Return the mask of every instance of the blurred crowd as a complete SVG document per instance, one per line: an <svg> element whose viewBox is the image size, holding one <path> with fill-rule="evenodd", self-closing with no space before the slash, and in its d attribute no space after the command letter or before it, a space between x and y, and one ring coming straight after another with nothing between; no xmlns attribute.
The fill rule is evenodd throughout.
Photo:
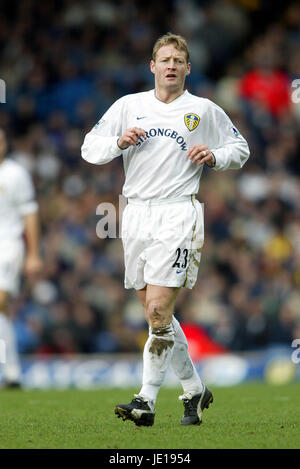
<svg viewBox="0 0 300 469"><path fill-rule="evenodd" d="M216 172L205 167L197 199L205 204L205 241L197 285L192 291L181 289L176 306L176 315L183 324L196 324L213 340L227 349L236 351L255 350L274 344L289 344L300 335L300 107L294 80L300 77L300 4L287 2L275 13L270 1L211 1L179 0L142 2L130 0L93 0L11 1L1 3L0 30L0 78L6 82L6 104L0 104L0 124L8 133L11 156L26 166L33 176L40 208L41 242L44 270L38 279L24 279L22 290L11 306L20 352L41 354L62 353L136 352L142 350L148 329L134 290L125 290L123 286L124 269L121 239L100 239L95 232L99 217L95 211L100 202L111 202L118 208L124 177L121 157L104 166L93 166L81 160L80 149L84 136L113 102L123 95L153 88L153 77L149 70L152 47L157 37L169 31L181 34L188 40L191 54L192 72L186 84L190 92L211 99L224 109L249 143L251 155L242 171Z"/></svg>

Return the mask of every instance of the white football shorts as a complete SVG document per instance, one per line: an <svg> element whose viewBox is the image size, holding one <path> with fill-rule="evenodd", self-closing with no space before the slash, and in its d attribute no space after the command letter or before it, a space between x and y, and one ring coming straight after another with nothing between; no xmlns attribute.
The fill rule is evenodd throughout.
<svg viewBox="0 0 300 469"><path fill-rule="evenodd" d="M176 199L164 200L153 200L145 201L133 199L129 199L123 214L122 225L122 240L124 249L125 267L125 288L143 289L147 284L170 287L185 287L192 289L197 279L202 247L204 242L204 219L202 206L194 196L184 196Z"/></svg>
<svg viewBox="0 0 300 469"><path fill-rule="evenodd" d="M24 244L23 240L18 240L6 241L0 240L0 290L6 291L15 296L18 293L20 284L20 278L24 260Z"/></svg>

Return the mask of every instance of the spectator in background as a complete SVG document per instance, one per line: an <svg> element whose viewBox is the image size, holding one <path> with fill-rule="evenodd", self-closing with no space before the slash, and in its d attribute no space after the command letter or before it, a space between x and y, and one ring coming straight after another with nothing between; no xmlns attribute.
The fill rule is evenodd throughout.
<svg viewBox="0 0 300 469"><path fill-rule="evenodd" d="M253 67L241 78L240 87L241 96L250 102L253 106L257 106L261 107L263 111L270 114L274 118L279 118L285 114L290 112L291 108L290 91L290 83L289 76L284 71L280 70L280 50L275 49L273 42L268 35L266 38L257 40L253 46L248 52L253 63Z"/></svg>
<svg viewBox="0 0 300 469"><path fill-rule="evenodd" d="M39 235L37 205L34 194L34 189L29 174L18 163L6 157L7 151L7 143L5 131L0 128L0 331L1 347L4 343L5 358L2 368L5 386L10 387L20 386L21 380L17 346L14 329L9 316L9 303L10 295L16 294L18 290L23 264L25 275L35 275L41 270L42 264L39 252ZM26 240L26 254L24 254L23 232Z"/></svg>

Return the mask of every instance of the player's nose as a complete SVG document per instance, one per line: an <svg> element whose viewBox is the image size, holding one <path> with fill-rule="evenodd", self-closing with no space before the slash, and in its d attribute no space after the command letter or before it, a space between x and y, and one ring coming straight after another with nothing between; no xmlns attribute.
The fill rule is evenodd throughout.
<svg viewBox="0 0 300 469"><path fill-rule="evenodd" d="M167 70L170 71L174 71L176 69L175 64L173 65L169 65Z"/></svg>

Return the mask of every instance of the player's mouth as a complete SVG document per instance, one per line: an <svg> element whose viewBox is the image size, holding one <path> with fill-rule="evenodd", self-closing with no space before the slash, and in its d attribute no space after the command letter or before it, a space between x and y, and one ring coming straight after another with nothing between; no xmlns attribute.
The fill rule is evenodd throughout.
<svg viewBox="0 0 300 469"><path fill-rule="evenodd" d="M168 74L167 73L166 78L171 79L172 79L176 78L176 74L169 73L171 74Z"/></svg>

